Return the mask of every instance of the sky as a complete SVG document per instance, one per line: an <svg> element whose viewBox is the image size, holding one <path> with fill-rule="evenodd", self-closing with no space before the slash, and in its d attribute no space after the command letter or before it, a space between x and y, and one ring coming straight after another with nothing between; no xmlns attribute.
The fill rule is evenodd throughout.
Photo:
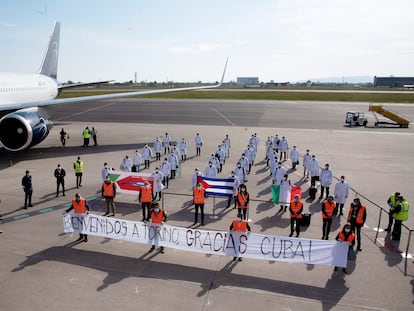
<svg viewBox="0 0 414 311"><path fill-rule="evenodd" d="M121 82L135 79L135 72L138 81L214 82L220 79L227 57L229 61L225 81L234 81L239 77L258 76L260 81L293 82L327 77L374 76L414 76L414 1L410 0L249 0L100 0L41 1L27 0L0 0L0 72L35 73L39 68L55 21L61 22L58 80L64 82L70 80L84 82L111 79Z"/></svg>

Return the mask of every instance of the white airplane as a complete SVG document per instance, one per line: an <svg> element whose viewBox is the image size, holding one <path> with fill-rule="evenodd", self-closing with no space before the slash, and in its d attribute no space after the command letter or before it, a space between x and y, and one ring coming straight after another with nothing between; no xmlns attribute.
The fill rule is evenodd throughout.
<svg viewBox="0 0 414 311"><path fill-rule="evenodd" d="M172 92L205 89L219 87L223 81L227 65L227 60L220 82L215 85L192 87L150 90L111 94L78 97L63 99L55 99L61 89L75 85L64 86L57 81L57 71L59 44L60 23L56 22L54 26L47 50L38 73L25 75L21 74L0 73L0 117L0 143L2 147L10 151L18 151L29 148L40 143L47 137L54 123L48 119L48 115L44 107L61 104L108 99L140 95ZM84 85L97 84L95 83L85 83Z"/></svg>

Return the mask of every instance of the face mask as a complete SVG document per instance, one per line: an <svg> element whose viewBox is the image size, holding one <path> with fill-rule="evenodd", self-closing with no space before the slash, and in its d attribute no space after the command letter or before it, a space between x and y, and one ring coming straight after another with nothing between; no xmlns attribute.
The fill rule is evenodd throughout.
<svg viewBox="0 0 414 311"><path fill-rule="evenodd" d="M241 191L244 192L247 190L245 188L241 188Z"/></svg>
<svg viewBox="0 0 414 311"><path fill-rule="evenodd" d="M197 189L200 190L201 190L201 186L197 186Z"/></svg>
<svg viewBox="0 0 414 311"><path fill-rule="evenodd" d="M238 165L238 168L241 168L241 165Z"/></svg>
<svg viewBox="0 0 414 311"><path fill-rule="evenodd" d="M159 208L155 208L154 210L157 214L159 212Z"/></svg>
<svg viewBox="0 0 414 311"><path fill-rule="evenodd" d="M80 198L76 198L76 201L79 202L80 202Z"/></svg>
<svg viewBox="0 0 414 311"><path fill-rule="evenodd" d="M344 229L344 232L349 233L350 231L350 229Z"/></svg>
<svg viewBox="0 0 414 311"><path fill-rule="evenodd" d="M344 182L344 179L341 179L341 182Z"/></svg>
<svg viewBox="0 0 414 311"><path fill-rule="evenodd" d="M210 162L209 166L211 167L212 165Z"/></svg>
<svg viewBox="0 0 414 311"><path fill-rule="evenodd" d="M108 169L108 166L104 166L105 169Z"/></svg>
<svg viewBox="0 0 414 311"><path fill-rule="evenodd" d="M237 220L239 223L243 220L239 217L238 216Z"/></svg>
<svg viewBox="0 0 414 311"><path fill-rule="evenodd" d="M234 174L232 174L231 177L234 177Z"/></svg>
<svg viewBox="0 0 414 311"><path fill-rule="evenodd" d="M108 179L110 178L106 179L106 183L110 183L110 179Z"/></svg>
<svg viewBox="0 0 414 311"><path fill-rule="evenodd" d="M156 174L157 173L160 171L156 170Z"/></svg>

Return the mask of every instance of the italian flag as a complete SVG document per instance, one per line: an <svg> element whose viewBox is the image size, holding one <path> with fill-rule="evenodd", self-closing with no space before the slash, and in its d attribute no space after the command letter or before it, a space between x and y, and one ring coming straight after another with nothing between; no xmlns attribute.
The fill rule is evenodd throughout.
<svg viewBox="0 0 414 311"><path fill-rule="evenodd" d="M274 183L271 187L272 197L272 201L274 204L281 203L285 203L287 204L291 202L296 194L298 194L300 199L302 199L302 190L300 186L291 186L289 191L283 195L280 190L280 185L276 185ZM289 202L285 201L289 200Z"/></svg>

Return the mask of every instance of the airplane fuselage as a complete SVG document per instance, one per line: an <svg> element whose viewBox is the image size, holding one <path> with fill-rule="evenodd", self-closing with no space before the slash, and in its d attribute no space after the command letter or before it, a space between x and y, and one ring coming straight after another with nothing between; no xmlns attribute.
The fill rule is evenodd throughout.
<svg viewBox="0 0 414 311"><path fill-rule="evenodd" d="M55 80L47 76L39 74L30 74L30 75L6 73L0 73L0 107L6 105L16 105L17 110L19 103L35 102L55 99L58 94L58 86Z"/></svg>

